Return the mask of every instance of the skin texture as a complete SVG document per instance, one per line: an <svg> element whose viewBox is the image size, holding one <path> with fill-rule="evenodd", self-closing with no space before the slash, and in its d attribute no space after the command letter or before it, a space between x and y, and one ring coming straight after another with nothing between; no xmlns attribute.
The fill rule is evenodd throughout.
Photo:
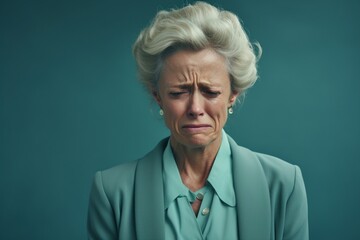
<svg viewBox="0 0 360 240"><path fill-rule="evenodd" d="M231 90L230 78L225 61L225 58L211 49L204 49L199 51L185 50L180 50L167 57L158 82L158 89L154 90L154 97L164 112L164 120L171 133L170 139L171 145L183 183L191 190L195 191L204 186L214 160L221 143L222 130L227 120L227 111L234 103L238 95L238 93Z"/></svg>

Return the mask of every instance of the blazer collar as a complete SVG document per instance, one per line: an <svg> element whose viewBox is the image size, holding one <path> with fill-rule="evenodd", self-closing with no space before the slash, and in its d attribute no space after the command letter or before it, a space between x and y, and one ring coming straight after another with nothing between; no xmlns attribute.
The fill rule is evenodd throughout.
<svg viewBox="0 0 360 240"><path fill-rule="evenodd" d="M238 219L238 228L240 239L250 239L259 240L270 239L271 227L271 217L270 198L268 186L263 169L257 158L256 154L249 150L238 146L234 140L228 136L233 159L233 173ZM157 239L161 240L165 238L164 227L165 222L164 215L164 208L162 168L162 157L168 138L166 138L159 143L155 149L138 162L135 179L135 194L134 198L135 210L135 219L137 239Z"/></svg>
<svg viewBox="0 0 360 240"><path fill-rule="evenodd" d="M232 138L228 136L229 142L232 150L233 164L233 172L234 184L237 206L238 228L240 239L250 239L259 240L270 239L271 229L271 212L269 188L261 165L255 153L245 148L238 146Z"/></svg>
<svg viewBox="0 0 360 240"><path fill-rule="evenodd" d="M154 150L153 150L143 158L138 161L135 178L134 202L135 210L135 219L136 239L142 240L143 239L152 239L163 240L165 236L164 204L163 191L162 157L168 138L161 141Z"/></svg>

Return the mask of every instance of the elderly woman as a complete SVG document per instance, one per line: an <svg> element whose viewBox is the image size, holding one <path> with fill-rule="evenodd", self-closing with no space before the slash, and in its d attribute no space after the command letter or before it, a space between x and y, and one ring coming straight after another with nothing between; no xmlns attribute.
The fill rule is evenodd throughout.
<svg viewBox="0 0 360 240"><path fill-rule="evenodd" d="M254 84L257 78L256 57L252 47L237 17L228 11L223 11L205 3L199 2L177 10L159 12L150 26L141 32L133 48L141 80L160 107L160 113L170 131L170 137L163 140L149 153L141 159L123 164L107 170L96 173L90 197L88 220L88 233L90 239L234 239L252 240L281 239L304 240L308 238L307 199L302 176L299 168L274 157L254 152L239 146L223 129L238 97Z"/></svg>

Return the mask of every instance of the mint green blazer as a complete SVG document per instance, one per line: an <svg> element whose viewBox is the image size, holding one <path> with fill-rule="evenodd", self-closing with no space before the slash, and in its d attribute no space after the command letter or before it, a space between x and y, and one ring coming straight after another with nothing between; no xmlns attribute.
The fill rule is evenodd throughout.
<svg viewBox="0 0 360 240"><path fill-rule="evenodd" d="M271 156L254 152L237 145L233 139L229 137L229 143L231 148L233 160L233 171L234 185L237 204L238 228L240 240L308 240L308 216L306 192L301 172L298 167ZM164 240L164 211L162 165L162 156L168 140L164 139L149 153L141 159L120 165L104 171L99 171L95 175L90 195L87 226L88 226L88 239L104 239L108 240L122 239L126 240L133 239L149 239Z"/></svg>

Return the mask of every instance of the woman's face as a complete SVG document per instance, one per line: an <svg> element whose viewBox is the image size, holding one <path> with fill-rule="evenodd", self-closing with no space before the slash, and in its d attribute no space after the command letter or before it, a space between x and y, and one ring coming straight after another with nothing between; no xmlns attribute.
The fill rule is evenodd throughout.
<svg viewBox="0 0 360 240"><path fill-rule="evenodd" d="M205 49L200 51L182 50L174 53L166 58L164 64L160 77L158 85L158 91L154 93L154 97L164 112L164 119L167 126L170 130L172 143L184 145L185 147L196 148L208 146L216 141L220 141L222 131L227 119L227 110L234 102L238 94L231 91L230 79L224 57L220 55L211 49Z"/></svg>

